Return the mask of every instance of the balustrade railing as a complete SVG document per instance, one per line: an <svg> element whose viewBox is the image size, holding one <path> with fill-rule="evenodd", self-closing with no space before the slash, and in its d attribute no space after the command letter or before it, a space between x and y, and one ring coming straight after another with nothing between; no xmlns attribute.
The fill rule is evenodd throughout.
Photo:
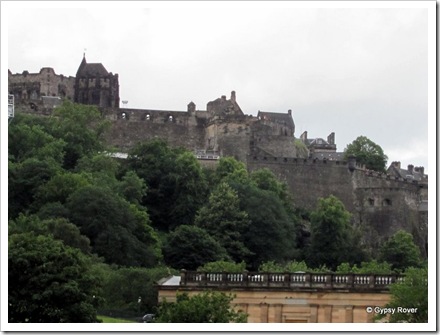
<svg viewBox="0 0 440 335"><path fill-rule="evenodd" d="M262 273L250 272L238 273L216 272L206 272L188 271L182 270L180 285L187 286L206 286L253 287L315 288L338 289L350 288L361 289L372 289L383 290L388 288L391 284L402 281L405 278L401 275L391 274L392 275L361 274L345 274L323 273Z"/></svg>

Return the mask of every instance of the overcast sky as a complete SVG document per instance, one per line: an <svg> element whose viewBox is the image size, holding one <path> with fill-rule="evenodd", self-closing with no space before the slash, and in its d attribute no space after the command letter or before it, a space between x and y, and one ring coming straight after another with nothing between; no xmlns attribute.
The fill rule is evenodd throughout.
<svg viewBox="0 0 440 335"><path fill-rule="evenodd" d="M366 136L381 146L389 157L388 164L399 160L405 168L409 164L428 167L428 8L339 8L326 1L323 9L313 2L313 8L298 2L284 2L280 9L263 2L236 5L232 2L215 5L157 6L139 2L131 8L118 2L106 2L90 5L86 2L79 2L72 8L62 7L59 1L40 6L9 3L5 15L2 8L2 28L7 28L7 67L12 73L37 72L43 67L52 67L58 75L75 76L85 50L87 62L102 63L108 71L119 74L120 98L128 101L126 107L185 111L188 102L193 101L199 109L205 109L208 102L235 90L238 102L245 114L256 114L258 110L285 113L291 108L296 127L295 136L299 137L303 131L308 131L309 138L321 137L325 139L334 131L339 152L360 135ZM392 7L408 7L408 2L391 2ZM356 2L342 2L343 7L353 6ZM382 5L382 2L370 2L369 7Z"/></svg>

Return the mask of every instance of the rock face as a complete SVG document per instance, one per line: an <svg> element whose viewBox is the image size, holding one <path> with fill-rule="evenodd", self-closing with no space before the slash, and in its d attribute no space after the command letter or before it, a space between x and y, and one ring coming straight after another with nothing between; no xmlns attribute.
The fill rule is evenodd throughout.
<svg viewBox="0 0 440 335"><path fill-rule="evenodd" d="M78 69L76 78L56 75L52 68L44 68L37 74L30 74L26 71L21 74L9 74L9 93L14 95L16 104L20 106L16 111L49 115L61 98L70 99L76 102L99 106L103 116L113 123L106 141L120 152L126 152L138 142L155 139L164 139L172 146L182 146L194 152L197 156L206 158L231 156L245 163L250 171L262 168L268 168L287 184L293 195L295 205L314 210L318 198L335 194L352 214L352 223L362 229L364 241L371 249L375 249L382 241L401 229L412 233L424 256L427 257L427 239L428 221L427 217L428 179L422 167L408 166L408 170L401 170L399 162L393 162L385 175L370 170L356 164L354 159L346 161L341 153L336 153L335 134L331 133L326 139L308 139L305 131L300 138L295 138L295 125L291 110L281 113L259 111L256 117L244 114L237 101L236 91L232 91L229 99L224 95L208 103L205 110L198 110L192 100L183 111L119 108L119 92L118 75L109 73L100 63L87 63L84 57ZM200 161L212 166L213 161Z"/></svg>

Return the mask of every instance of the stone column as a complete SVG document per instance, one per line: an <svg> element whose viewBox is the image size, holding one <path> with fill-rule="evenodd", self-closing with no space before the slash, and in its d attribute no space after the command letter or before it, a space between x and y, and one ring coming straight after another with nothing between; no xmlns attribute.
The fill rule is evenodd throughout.
<svg viewBox="0 0 440 335"><path fill-rule="evenodd" d="M282 321L282 304L274 304L273 306L272 304L274 311L274 322L279 323L283 322Z"/></svg>
<svg viewBox="0 0 440 335"><path fill-rule="evenodd" d="M310 323L317 323L318 321L318 305L314 304L311 304L310 307Z"/></svg>
<svg viewBox="0 0 440 335"><path fill-rule="evenodd" d="M353 323L353 306L345 306L345 323Z"/></svg>
<svg viewBox="0 0 440 335"><path fill-rule="evenodd" d="M332 322L332 305L324 305L324 318L323 322L330 323Z"/></svg>
<svg viewBox="0 0 440 335"><path fill-rule="evenodd" d="M269 305L266 303L261 303L260 306L260 312L261 310L260 318L260 322L263 323L268 323L268 309Z"/></svg>

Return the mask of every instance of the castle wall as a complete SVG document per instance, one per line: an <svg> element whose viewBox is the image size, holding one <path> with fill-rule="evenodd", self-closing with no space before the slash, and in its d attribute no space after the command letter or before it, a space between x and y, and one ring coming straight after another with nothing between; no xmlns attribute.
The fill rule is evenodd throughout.
<svg viewBox="0 0 440 335"><path fill-rule="evenodd" d="M344 204L347 210L354 211L354 197L353 188L351 180L351 173L348 169L348 163L336 161L324 161L296 158L256 156L249 158L247 162L248 170L253 171L262 168L267 168L273 172L279 179L285 181L293 195L293 199L295 206L303 207L310 210L315 208L319 197L326 197L333 195L339 198Z"/></svg>
<svg viewBox="0 0 440 335"><path fill-rule="evenodd" d="M15 98L15 103L26 102L32 100L37 100L44 96L56 96L73 100L75 79L74 77L66 77L63 75L57 75L52 68L45 67L41 69L39 73L29 73L25 71L21 74L15 74L9 73L8 78L8 84L9 94L13 94Z"/></svg>
<svg viewBox="0 0 440 335"><path fill-rule="evenodd" d="M425 224L420 220L424 215L418 209L421 193L421 185L417 182L391 178L384 175L368 171L360 167L356 167L353 172L350 171L348 163L343 161L322 161L315 159L300 159L279 157L255 156L249 158L247 162L248 169L251 171L262 168L268 168L279 178L286 182L292 194L294 205L314 211L319 197L326 197L333 195L340 199L348 211L352 213L352 223L362 229L364 242L375 252L380 243L401 229L413 234L415 242L419 245L422 254L426 255L427 228L423 229Z"/></svg>
<svg viewBox="0 0 440 335"><path fill-rule="evenodd" d="M204 120L186 112L166 111L126 109L107 109L102 111L105 117L112 121L112 126L107 136L108 143L122 152L127 152L139 142L156 139L162 139L168 142L168 144L174 147L178 147L182 146L190 150L204 148L204 141L205 135Z"/></svg>

